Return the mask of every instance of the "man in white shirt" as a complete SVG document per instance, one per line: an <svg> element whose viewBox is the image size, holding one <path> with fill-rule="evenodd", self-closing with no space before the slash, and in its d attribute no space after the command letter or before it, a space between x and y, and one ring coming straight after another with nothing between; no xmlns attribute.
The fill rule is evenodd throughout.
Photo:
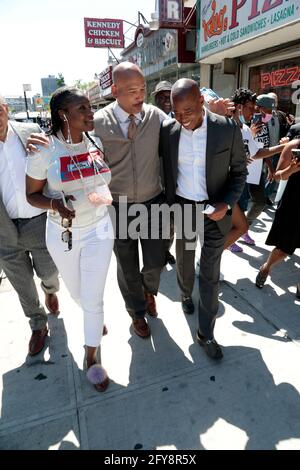
<svg viewBox="0 0 300 470"><path fill-rule="evenodd" d="M161 271L165 263L165 240L143 236L143 228L148 227L150 231L152 221L151 214L151 207L164 201L160 176L160 164L158 151L160 126L162 121L167 118L166 114L156 107L144 103L146 89L145 78L138 66L128 62L124 62L116 66L113 72L113 81L112 92L117 101L97 112L94 117L95 133L101 140L108 165L111 169L112 177L110 188L113 198L113 206L115 210L117 224L114 250L117 258L117 269L118 283L128 312L132 319L133 330L139 337L146 338L150 336L150 329L144 314L148 313L153 317L157 316L155 297L158 291ZM135 204L142 204L147 212L147 220L140 224L140 231L135 239L128 235L124 237L120 236L119 226L125 224L126 230L135 223L139 214L135 215L130 214L130 208ZM143 268L140 270L139 255L139 244L143 255ZM119 221L125 211L127 221ZM127 197L127 203L120 202L121 197Z"/></svg>
<svg viewBox="0 0 300 470"><path fill-rule="evenodd" d="M25 143L31 132L40 130L37 125L24 124L8 121L8 106L4 98L0 96L0 217L1 221L0 228L0 269L3 269L7 277L17 293L25 315L29 318L32 334L29 344L29 355L36 355L43 349L47 333L47 315L40 302L34 280L34 269L41 281L41 286L45 293L45 304L50 312L57 314L59 309L56 293L59 289L58 272L46 248L45 239L45 232L46 214L44 210L36 209L27 203L25 191L26 159Z"/></svg>
<svg viewBox="0 0 300 470"><path fill-rule="evenodd" d="M192 226L192 231L197 232L196 219L197 214L208 202L211 207L204 216L204 241L201 252L199 284L200 299L199 304L199 328L197 332L197 340L211 359L219 359L223 357L222 351L214 337L214 326L218 309L218 287L220 271L220 264L225 238L231 227L231 209L237 201L244 187L247 173L245 152L240 131L234 121L212 113L204 108L204 99L195 80L181 79L172 86L171 99L176 120L164 121L161 131L160 151L164 164L165 191L167 201L171 206L176 202L184 209L189 206L191 216L187 219L183 217L181 235L176 240L177 277L182 296L182 306L185 313L193 313L194 309L192 295L195 273L194 265L196 237L189 238L185 235L188 224Z"/></svg>

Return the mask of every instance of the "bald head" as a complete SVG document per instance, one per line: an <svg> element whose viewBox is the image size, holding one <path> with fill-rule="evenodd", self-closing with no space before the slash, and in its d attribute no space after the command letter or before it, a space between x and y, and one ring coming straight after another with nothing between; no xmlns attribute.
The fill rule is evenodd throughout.
<svg viewBox="0 0 300 470"><path fill-rule="evenodd" d="M125 82L129 79L133 77L138 77L144 79L144 76L142 71L137 65L130 62L122 62L115 67L113 71L113 83L118 86L121 82Z"/></svg>
<svg viewBox="0 0 300 470"><path fill-rule="evenodd" d="M194 97L196 99L200 99L201 95L198 84L193 80L184 78L175 82L175 83L172 88L171 95L171 99L174 100L183 99L190 95Z"/></svg>
<svg viewBox="0 0 300 470"><path fill-rule="evenodd" d="M194 81L190 79L179 79L173 86L171 92L171 101L176 120L185 128L189 130L194 130L202 126L203 119L203 109L204 99L200 92L198 84Z"/></svg>
<svg viewBox="0 0 300 470"><path fill-rule="evenodd" d="M141 112L145 97L146 90L145 79L141 69L136 65L130 62L123 62L116 66L113 71L113 77L112 94L117 100L122 109L129 114L137 114Z"/></svg>

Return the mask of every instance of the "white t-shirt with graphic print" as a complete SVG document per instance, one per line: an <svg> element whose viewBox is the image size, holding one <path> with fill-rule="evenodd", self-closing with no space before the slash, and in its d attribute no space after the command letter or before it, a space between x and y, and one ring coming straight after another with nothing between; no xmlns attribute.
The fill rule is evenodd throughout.
<svg viewBox="0 0 300 470"><path fill-rule="evenodd" d="M241 129L244 146L247 158L253 158L257 153L263 146L262 143L255 140L250 129L247 125L243 124ZM247 183L254 184L259 184L262 168L263 163L263 159L257 159L252 162L247 166L248 174L247 179Z"/></svg>
<svg viewBox="0 0 300 470"><path fill-rule="evenodd" d="M51 198L62 199L62 191L65 196L72 195L77 199L72 202L75 213L75 217L72 221L72 227L77 228L83 228L95 225L107 212L107 207L103 206L97 207L92 204L87 195L96 191L100 186L103 191L109 191L108 185L111 179L111 172L103 160L103 154L93 146L85 136L80 144L66 144L54 136L49 136L49 146L45 147L40 146L38 152L28 157L26 172L28 176L38 180L48 180L44 189L44 196ZM58 212L48 211L48 218L56 224L61 225L61 217ZM100 149L102 149L102 144L98 138L92 137Z"/></svg>

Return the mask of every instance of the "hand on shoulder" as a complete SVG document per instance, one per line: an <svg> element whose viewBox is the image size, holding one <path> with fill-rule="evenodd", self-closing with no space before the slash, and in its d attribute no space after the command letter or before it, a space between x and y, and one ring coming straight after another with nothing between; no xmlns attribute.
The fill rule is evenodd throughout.
<svg viewBox="0 0 300 470"><path fill-rule="evenodd" d="M32 154L36 153L39 151L38 146L44 147L48 147L49 143L49 138L46 134L42 133L32 133L28 139L27 140L26 150L29 155Z"/></svg>

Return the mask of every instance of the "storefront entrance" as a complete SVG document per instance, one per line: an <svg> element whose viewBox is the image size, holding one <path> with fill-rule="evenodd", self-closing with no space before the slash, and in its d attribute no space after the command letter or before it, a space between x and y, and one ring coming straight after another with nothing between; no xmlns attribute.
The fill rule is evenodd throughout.
<svg viewBox="0 0 300 470"><path fill-rule="evenodd" d="M258 94L267 93L272 91L276 93L279 101L278 108L283 111L295 115L300 119L300 57L294 57L296 58L287 59L260 65L253 67L249 66L249 88Z"/></svg>

